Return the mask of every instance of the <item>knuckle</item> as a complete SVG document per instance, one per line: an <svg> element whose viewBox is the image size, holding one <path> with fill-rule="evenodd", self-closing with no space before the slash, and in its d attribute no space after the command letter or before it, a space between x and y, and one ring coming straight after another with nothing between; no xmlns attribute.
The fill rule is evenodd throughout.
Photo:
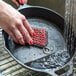
<svg viewBox="0 0 76 76"><path fill-rule="evenodd" d="M21 27L22 26L22 22L21 21L17 21L16 23L18 27Z"/></svg>
<svg viewBox="0 0 76 76"><path fill-rule="evenodd" d="M24 20L27 21L26 17L24 17Z"/></svg>
<svg viewBox="0 0 76 76"><path fill-rule="evenodd" d="M23 39L23 37L21 36L17 36L18 41L19 40Z"/></svg>
<svg viewBox="0 0 76 76"><path fill-rule="evenodd" d="M25 34L28 35L28 31L26 31Z"/></svg>
<svg viewBox="0 0 76 76"><path fill-rule="evenodd" d="M18 24L18 26L21 30L22 27L22 24Z"/></svg>
<svg viewBox="0 0 76 76"><path fill-rule="evenodd" d="M21 24L19 20L17 20L16 23L18 25L20 25Z"/></svg>
<svg viewBox="0 0 76 76"><path fill-rule="evenodd" d="M23 14L22 16L22 20L26 21L27 20L25 16Z"/></svg>
<svg viewBox="0 0 76 76"><path fill-rule="evenodd" d="M11 29L14 30L17 28L15 26L11 26Z"/></svg>

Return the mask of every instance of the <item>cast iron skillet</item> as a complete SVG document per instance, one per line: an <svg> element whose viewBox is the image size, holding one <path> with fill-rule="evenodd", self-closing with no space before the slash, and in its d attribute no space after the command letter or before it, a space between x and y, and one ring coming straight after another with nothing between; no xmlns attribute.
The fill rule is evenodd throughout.
<svg viewBox="0 0 76 76"><path fill-rule="evenodd" d="M57 13L54 11L43 7L35 6L27 6L27 8L25 4L23 7L22 5L19 9L19 10L22 14L26 16L27 19L31 19L34 18L39 20L40 19L45 21L43 21L45 24L46 22L48 26L49 24L50 23L47 23L47 21L53 23L50 25L52 25L59 29L59 33L60 31L62 35L63 34L64 28L64 21L63 17L62 17ZM54 74L56 76L58 75L54 73L55 70L46 69L48 70L44 69L38 69L30 67L31 66L24 65L24 62L22 60L24 59L20 60L19 61L18 55L17 57L18 53L17 51L19 50L16 51L17 48L22 47L24 46L18 45L11 40L9 40L9 35L4 31L2 31L3 35L4 42L4 46L5 48L14 59L26 68L36 71L45 72L51 75ZM62 68L66 66L70 61L75 51L74 49L72 53L71 52L72 56L71 55L70 60L66 63L67 64L62 67ZM25 49L26 50L29 50L27 49L26 48L25 46ZM34 23L33 27L35 25ZM27 52L22 52L25 53ZM58 70L57 68L56 70ZM32 22L31 23L32 25ZM37 24L38 26L38 23ZM50 34L51 36L51 33ZM54 36L55 38L55 35Z"/></svg>

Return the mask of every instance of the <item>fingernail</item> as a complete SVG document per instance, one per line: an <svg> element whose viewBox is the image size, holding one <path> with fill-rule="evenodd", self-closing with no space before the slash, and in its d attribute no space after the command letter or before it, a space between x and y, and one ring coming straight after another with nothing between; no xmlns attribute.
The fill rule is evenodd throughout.
<svg viewBox="0 0 76 76"><path fill-rule="evenodd" d="M24 4L24 0L21 0L21 4Z"/></svg>
<svg viewBox="0 0 76 76"><path fill-rule="evenodd" d="M35 36L35 32L33 32L33 36Z"/></svg>
<svg viewBox="0 0 76 76"><path fill-rule="evenodd" d="M33 41L30 41L30 45L33 45Z"/></svg>
<svg viewBox="0 0 76 76"><path fill-rule="evenodd" d="M25 43L21 44L24 45L25 45Z"/></svg>

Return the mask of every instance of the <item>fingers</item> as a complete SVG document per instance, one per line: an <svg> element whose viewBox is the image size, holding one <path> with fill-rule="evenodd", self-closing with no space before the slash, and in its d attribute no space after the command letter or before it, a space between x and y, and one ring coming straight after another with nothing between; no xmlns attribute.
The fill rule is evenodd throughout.
<svg viewBox="0 0 76 76"><path fill-rule="evenodd" d="M12 33L13 33L17 40L20 44L25 45L25 42L22 35L19 30L15 27L16 28L12 29Z"/></svg>
<svg viewBox="0 0 76 76"><path fill-rule="evenodd" d="M15 0L11 0L18 6L19 6L19 3Z"/></svg>
<svg viewBox="0 0 76 76"><path fill-rule="evenodd" d="M20 0L18 1L22 4L26 4L27 2L27 0ZM18 7L19 5L19 4L17 0L12 0Z"/></svg>
<svg viewBox="0 0 76 76"><path fill-rule="evenodd" d="M19 0L21 4L26 4L27 2L27 0Z"/></svg>
<svg viewBox="0 0 76 76"><path fill-rule="evenodd" d="M19 43L14 34L10 31L9 33L8 33L15 42L19 44Z"/></svg>
<svg viewBox="0 0 76 76"><path fill-rule="evenodd" d="M33 41L31 37L31 35L35 35L35 34L33 30L28 22L24 16L21 16L22 18L19 17L19 19L13 19L15 20L13 24L11 24L8 28L11 30L7 32L13 39L14 41L21 44L21 45L25 45L25 40L31 45L33 45ZM6 31L7 31L7 30L6 29Z"/></svg>
<svg viewBox="0 0 76 76"><path fill-rule="evenodd" d="M5 31L6 32L10 35L15 42L18 43L18 42L15 36L11 31L12 30L4 29Z"/></svg>
<svg viewBox="0 0 76 76"><path fill-rule="evenodd" d="M16 24L10 26L12 27L9 27L11 31L11 33L8 32L8 34L12 37L14 41L23 45L25 45L25 41L23 40L25 40L31 45L33 45L33 41L28 31L24 26L22 21L21 20L17 20L16 23Z"/></svg>
<svg viewBox="0 0 76 76"><path fill-rule="evenodd" d="M29 23L25 17L23 17L23 24L28 31L31 36L34 36L35 34L34 30L32 29Z"/></svg>
<svg viewBox="0 0 76 76"><path fill-rule="evenodd" d="M21 33L25 41L26 40L31 46L33 43L33 41L30 35L29 34L29 33L22 23L19 23L17 26ZM20 22L20 21L19 20L19 22Z"/></svg>

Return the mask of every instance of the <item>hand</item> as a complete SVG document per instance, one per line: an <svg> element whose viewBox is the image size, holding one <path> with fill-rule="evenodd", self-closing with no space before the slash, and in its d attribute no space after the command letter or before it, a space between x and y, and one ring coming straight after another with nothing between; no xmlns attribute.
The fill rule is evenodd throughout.
<svg viewBox="0 0 76 76"><path fill-rule="evenodd" d="M27 2L27 0L20 0L18 1L22 4L26 4ZM19 2L18 4L17 0L12 0L17 6L19 6Z"/></svg>
<svg viewBox="0 0 76 76"><path fill-rule="evenodd" d="M0 25L3 30L4 30L12 37L14 41L23 45L25 45L25 41L23 40L25 40L30 44L32 45L33 44L33 40L32 40L31 36L35 35L35 34L33 30L28 22L24 16L11 6L8 4L2 1L0 1Z"/></svg>

